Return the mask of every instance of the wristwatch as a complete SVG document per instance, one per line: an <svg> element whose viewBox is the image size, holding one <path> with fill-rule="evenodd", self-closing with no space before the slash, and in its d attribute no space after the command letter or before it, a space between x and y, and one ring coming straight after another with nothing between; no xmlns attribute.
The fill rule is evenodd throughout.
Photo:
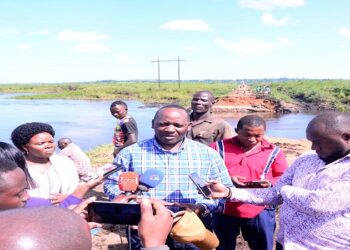
<svg viewBox="0 0 350 250"><path fill-rule="evenodd" d="M229 190L228 194L225 198L226 200L230 200L232 195L232 192L230 187L228 188Z"/></svg>

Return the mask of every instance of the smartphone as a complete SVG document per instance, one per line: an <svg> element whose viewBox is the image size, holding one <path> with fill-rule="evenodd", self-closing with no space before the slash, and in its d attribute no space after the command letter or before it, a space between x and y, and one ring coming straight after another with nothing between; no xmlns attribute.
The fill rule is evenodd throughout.
<svg viewBox="0 0 350 250"><path fill-rule="evenodd" d="M209 188L208 187L208 183L203 179L196 173L191 173L189 176L189 177L196 186L197 188L200 192L205 198L210 199L211 192Z"/></svg>
<svg viewBox="0 0 350 250"><path fill-rule="evenodd" d="M139 204L129 203L120 203L105 201L96 201L88 204L88 221L91 222L103 223L112 224L133 225L137 225L141 218L141 212Z"/></svg>
<svg viewBox="0 0 350 250"><path fill-rule="evenodd" d="M112 164L107 164L97 169L96 171L92 172L86 176L81 177L82 180L86 182L92 180L92 179L96 179L100 177L101 176L107 177L112 174L122 169L122 168Z"/></svg>
<svg viewBox="0 0 350 250"><path fill-rule="evenodd" d="M262 188L261 183L265 183L266 181L257 180L255 181L244 182L246 185L241 188Z"/></svg>

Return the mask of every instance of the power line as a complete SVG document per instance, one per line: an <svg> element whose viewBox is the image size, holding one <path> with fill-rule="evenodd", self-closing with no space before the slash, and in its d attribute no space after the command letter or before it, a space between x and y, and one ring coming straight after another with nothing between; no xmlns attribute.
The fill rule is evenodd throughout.
<svg viewBox="0 0 350 250"><path fill-rule="evenodd" d="M151 63L157 63L158 67L158 86L160 89L160 63L163 62L178 62L178 86L180 89L180 62L184 62L187 60L180 60L180 59L179 55L178 58L173 60L160 60L159 57L155 61L151 61Z"/></svg>

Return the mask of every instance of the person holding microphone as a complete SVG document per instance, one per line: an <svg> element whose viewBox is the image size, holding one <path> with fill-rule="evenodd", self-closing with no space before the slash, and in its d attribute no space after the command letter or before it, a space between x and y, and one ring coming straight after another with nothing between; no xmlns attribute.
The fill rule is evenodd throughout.
<svg viewBox="0 0 350 250"><path fill-rule="evenodd" d="M212 149L202 144L185 138L190 125L190 119L186 109L178 105L169 105L161 108L155 114L152 124L155 134L154 138L142 141L125 148L121 151L114 160L114 164L124 166L123 172L133 171L141 175L150 168L154 168L158 169L164 173L164 179L156 186L143 195L178 205L168 207L174 212L182 210L179 206L186 207L194 211L202 217L210 214L211 211L217 208L218 203L213 200L206 199L197 191L196 187L189 178L189 174L195 172L206 179L218 179L227 186L233 186L224 163L219 154ZM121 193L118 184L120 171L106 178L104 185L104 192L109 196L110 200L115 200ZM133 249L140 249L141 245L137 235L137 231L131 229L131 241ZM183 248L183 244L168 238L167 244L171 249ZM192 245L185 245L191 249L199 249Z"/></svg>

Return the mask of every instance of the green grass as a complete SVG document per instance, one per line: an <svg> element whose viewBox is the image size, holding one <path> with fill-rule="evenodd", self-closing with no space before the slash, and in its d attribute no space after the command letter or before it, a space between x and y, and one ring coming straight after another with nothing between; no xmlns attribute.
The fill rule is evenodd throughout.
<svg viewBox="0 0 350 250"><path fill-rule="evenodd" d="M185 106L189 106L192 94L200 90L210 90L216 97L229 95L238 85L235 81L228 83L182 82L180 89L177 82L166 83L162 83L159 89L158 83L142 82L81 83L43 84L0 84L0 93L34 93L33 95L25 96L17 96L14 98L23 99L67 99L90 100L114 100L118 99L127 100L137 100L147 104L178 103ZM317 105L327 104L341 111L349 110L350 102L350 80L289 80L284 82L262 83L255 83L250 85L254 91L257 86L267 85L271 86L272 92L272 97L278 100L283 100L289 102L299 100Z"/></svg>
<svg viewBox="0 0 350 250"><path fill-rule="evenodd" d="M276 98L280 100L284 100L288 101L292 99L302 100L307 103L320 104L330 104L335 108L339 110L343 111L347 110L350 103L350 80L300 80L298 81L283 83L275 83L271 84L273 90L273 94Z"/></svg>
<svg viewBox="0 0 350 250"><path fill-rule="evenodd" d="M197 91L202 90L207 90L211 91L217 96L229 94L233 89L237 87L236 83L220 84L190 83L190 82L182 83L179 89L177 83L162 83L160 88L158 88L158 84L150 83L114 82L116 83L89 83L71 84L67 83L61 84L39 84L35 85L21 84L12 84L0 85L0 92L7 93L36 93L33 95L27 96L23 95L17 96L14 98L23 99L69 99L92 100L113 100L117 99L130 100L138 100L146 104L153 103L178 103L184 105L189 105L192 94Z"/></svg>
<svg viewBox="0 0 350 250"><path fill-rule="evenodd" d="M113 150L113 146L111 142L110 144L106 144L100 145L91 150L87 152L87 154L91 161L93 167L96 168L108 163L111 163L113 160L113 154L112 156Z"/></svg>

